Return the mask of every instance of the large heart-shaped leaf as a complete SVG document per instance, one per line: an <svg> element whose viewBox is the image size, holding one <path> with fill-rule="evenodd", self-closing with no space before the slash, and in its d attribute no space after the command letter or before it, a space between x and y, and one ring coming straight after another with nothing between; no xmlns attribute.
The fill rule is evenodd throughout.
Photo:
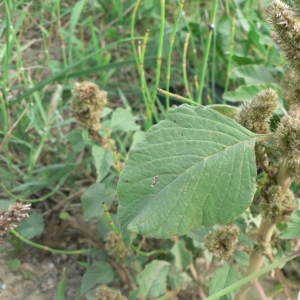
<svg viewBox="0 0 300 300"><path fill-rule="evenodd" d="M119 201L118 217L124 242L127 246L131 243L130 232L138 233L149 237L164 238L184 234L203 225L211 226L217 223L227 223L233 220L249 206L255 191L256 170L254 148L256 135L238 124L233 120L215 111L201 106L195 107L183 105L169 111L165 120L154 126L148 131L144 139L138 142L131 151L125 167L120 177L117 190Z"/></svg>

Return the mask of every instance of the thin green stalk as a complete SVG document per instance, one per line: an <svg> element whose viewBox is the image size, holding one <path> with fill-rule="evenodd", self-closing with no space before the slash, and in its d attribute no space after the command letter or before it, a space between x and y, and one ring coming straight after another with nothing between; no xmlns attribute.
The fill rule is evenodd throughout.
<svg viewBox="0 0 300 300"><path fill-rule="evenodd" d="M145 130L148 130L152 125L152 120L151 115L152 115L150 106L151 98L149 90L147 85L146 82L144 71L144 57L146 45L146 43L148 39L149 34L149 30L147 30L144 37L142 46L139 46L139 54L138 52L134 41L135 39L134 32L134 28L136 17L138 7L141 1L137 0L133 12L131 22L131 39L134 55L138 69L140 77L141 90L142 92L144 102L146 109L146 115Z"/></svg>
<svg viewBox="0 0 300 300"><path fill-rule="evenodd" d="M139 45L139 52L138 50L139 56L139 69L140 79L141 89L143 96L146 109L146 119L145 130L147 131L152 125L151 111L150 104L151 98L146 81L144 69L144 59L146 47L148 39L150 33L150 29L147 29L144 37L142 45Z"/></svg>
<svg viewBox="0 0 300 300"><path fill-rule="evenodd" d="M27 244L36 248L51 252L53 253L62 254L72 255L81 254L94 252L98 250L97 248L92 248L80 250L62 250L50 248L46 246L41 245L28 240L22 236L16 231L12 229L11 231L10 229L10 233L17 238Z"/></svg>
<svg viewBox="0 0 300 300"><path fill-rule="evenodd" d="M168 254L169 252L165 250L154 250L150 252L138 251L136 251L137 254L148 257L155 255L162 254ZM134 246L131 247L135 250L136 250L138 249Z"/></svg>
<svg viewBox="0 0 300 300"><path fill-rule="evenodd" d="M62 278L60 282L59 282L57 295L57 299L61 300L65 300L66 298L65 299L66 289L66 267L64 267L63 270Z"/></svg>
<svg viewBox="0 0 300 300"><path fill-rule="evenodd" d="M161 70L162 58L162 54L164 38L165 22L165 0L161 0L160 3L161 3L160 26L159 41L158 45L157 58L157 62L155 72L156 72L155 81L155 85L153 93L150 107L152 108L155 106L155 102L157 94L157 89L159 86Z"/></svg>
<svg viewBox="0 0 300 300"><path fill-rule="evenodd" d="M232 65L232 61L234 46L234 41L236 25L236 16L233 16L232 21L231 28L231 32L230 49L228 59L227 70L227 74L225 86L225 92L227 92L229 87L230 76ZM225 105L226 101L225 98L223 102Z"/></svg>
<svg viewBox="0 0 300 300"><path fill-rule="evenodd" d="M185 44L184 43L183 60L183 65L182 63L183 71L183 77L185 89L188 97L191 98L191 95L188 82L187 73L186 55L187 55L188 42L190 37L190 32L189 32L186 37Z"/></svg>
<svg viewBox="0 0 300 300"><path fill-rule="evenodd" d="M190 44L192 49L191 53L191 57L189 59L193 60L192 61L192 66L193 64L195 70L200 70L201 64L197 53L198 45L198 40L197 42L197 46L196 44L194 35L190 26L190 24L191 20L184 17L184 15L182 12L182 18L184 21L187 28L187 31L191 34L190 39ZM200 5L197 5L195 16L192 20L193 23L199 24L199 31L201 31L200 25L201 21L201 10ZM204 44L203 34L200 34L200 43L201 45Z"/></svg>
<svg viewBox="0 0 300 300"><path fill-rule="evenodd" d="M0 183L0 185L11 198L17 200L15 201L20 201L25 202L34 203L43 201L47 199L54 194L59 191L60 187L64 184L66 178L62 177L59 182L52 191L48 193L42 197L37 199L26 199L19 196L21 195L14 195L14 194L10 192L10 190L6 188L6 187L1 180Z"/></svg>
<svg viewBox="0 0 300 300"><path fill-rule="evenodd" d="M57 13L57 30L58 30L61 42L62 55L63 59L64 67L66 68L68 64L67 57L65 41L64 39L63 32L61 24L61 20L60 5L60 0L59 0L56 2L57 8L56 7Z"/></svg>
<svg viewBox="0 0 300 300"><path fill-rule="evenodd" d="M257 278L284 264L293 259L299 256L300 256L300 250L298 250L290 255L279 260L248 276L235 283L224 289L205 299L208 300L216 300L225 295L235 290Z"/></svg>
<svg viewBox="0 0 300 300"><path fill-rule="evenodd" d="M49 38L48 40L47 36L49 36L51 37L51 32L53 32L53 24L57 23L55 22L50 22L50 27L48 32L47 29L41 24L46 24L46 21L44 17L45 13L45 7L43 6L40 13L41 19L40 25L42 29L41 31L44 47L45 57L44 63L45 65L49 65L50 60L49 49L51 49L51 38ZM53 4L52 8L51 15L52 17L54 15L53 10L55 6Z"/></svg>
<svg viewBox="0 0 300 300"><path fill-rule="evenodd" d="M154 117L156 122L160 122L159 121L155 107L151 108L150 104L151 102L151 97L149 89L147 84L146 79L144 68L145 55L148 38L150 33L150 29L149 28L146 32L142 45L139 47L140 65L140 78L142 90L143 94L144 93L147 100L146 104L146 124L145 129L146 131L153 125L152 118L152 114Z"/></svg>
<svg viewBox="0 0 300 300"><path fill-rule="evenodd" d="M183 11L184 5L185 0L182 0L179 5L178 15L175 22L173 29L172 35L171 36L169 49L167 62L167 66L166 85L166 90L168 93L170 88L170 84L171 64L172 54L175 38L177 32L180 19ZM166 97L166 110L168 111L170 107L170 97L168 94Z"/></svg>
<svg viewBox="0 0 300 300"><path fill-rule="evenodd" d="M4 1L6 16L6 44L3 50L3 56L2 56L0 61L1 61L4 55L4 61L3 74L5 74L2 79L3 83L2 88L2 92L0 96L1 102L2 120L4 127L5 130L8 130L9 123L8 119L7 102L6 104L7 98L7 93L8 85L7 83L9 71L9 62L11 55L13 47L12 43L13 39L12 29L11 26L10 13L11 9L10 0L6 0L8 1Z"/></svg>
<svg viewBox="0 0 300 300"><path fill-rule="evenodd" d="M179 95L168 92L163 90L159 88L158 87L157 91L167 96L168 95L170 97L174 98L178 100L180 100L186 103L197 106L199 105L198 103L192 100Z"/></svg>
<svg viewBox="0 0 300 300"><path fill-rule="evenodd" d="M113 231L119 235L120 233L120 232L114 223L112 219L107 206L105 202L102 202L103 209L107 219L108 219L110 225L113 230Z"/></svg>
<svg viewBox="0 0 300 300"><path fill-rule="evenodd" d="M211 100L212 104L216 104L216 96L215 87L216 81L217 67L217 56L218 58L216 47L217 49L217 34L213 34L212 51L212 58L211 77L211 82L212 98ZM218 27L217 20L216 20L214 24L214 27L213 29L216 33L217 31L217 25Z"/></svg>
<svg viewBox="0 0 300 300"><path fill-rule="evenodd" d="M214 32L213 30L210 30L207 37L205 49L204 54L202 61L202 66L200 72L199 88L197 92L198 93L197 98L197 102L202 105L202 96L204 85L206 74L207 66L209 55L211 44L212 36ZM218 0L213 0L213 5L210 23L211 26L213 26L215 22L218 3Z"/></svg>

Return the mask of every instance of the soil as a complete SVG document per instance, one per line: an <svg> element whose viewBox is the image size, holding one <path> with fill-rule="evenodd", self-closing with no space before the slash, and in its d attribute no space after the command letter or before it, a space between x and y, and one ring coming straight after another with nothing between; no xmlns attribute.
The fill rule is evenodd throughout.
<svg viewBox="0 0 300 300"><path fill-rule="evenodd" d="M58 287L65 274L66 282L66 299L76 299L76 294L81 282L83 270L80 267L76 262L79 256L69 256L65 258L63 255L53 255L41 256L46 254L38 250L29 248L17 258L22 262L18 271L13 271L9 268L8 261L17 257L4 253L0 253L0 279L3 284L0 290L0 300L56 300L57 298ZM13 248L9 242L0 245L3 248L10 250Z"/></svg>

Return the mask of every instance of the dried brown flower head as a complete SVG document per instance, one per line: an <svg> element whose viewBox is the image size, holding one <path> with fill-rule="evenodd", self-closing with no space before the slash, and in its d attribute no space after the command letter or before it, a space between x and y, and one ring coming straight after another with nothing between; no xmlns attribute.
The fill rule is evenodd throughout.
<svg viewBox="0 0 300 300"><path fill-rule="evenodd" d="M9 206L8 210L5 212L0 214L0 237L2 237L8 232L12 229L16 228L21 221L29 216L28 213L29 212L31 208L30 209L31 204L26 204L19 202L17 202Z"/></svg>
<svg viewBox="0 0 300 300"><path fill-rule="evenodd" d="M205 245L207 249L215 255L218 259L226 260L230 259L233 255L237 247L239 234L240 232L239 228L234 224L232 225L228 225L222 226L216 230L209 232L206 237L205 241Z"/></svg>
<svg viewBox="0 0 300 300"><path fill-rule="evenodd" d="M118 259L122 261L127 257L130 255L130 250L126 248L120 235L113 231L112 231L108 233L105 242L105 248L112 257Z"/></svg>
<svg viewBox="0 0 300 300"><path fill-rule="evenodd" d="M98 287L95 295L95 300L127 300L127 298L121 294L121 292L110 288L104 285Z"/></svg>
<svg viewBox="0 0 300 300"><path fill-rule="evenodd" d="M269 21L273 26L275 33L275 40L278 44L285 54L286 59L288 60L290 67L300 74L300 54L299 50L300 46L300 26L296 19L294 18L292 9L288 5L282 1L278 0L274 0L269 7L268 12Z"/></svg>
<svg viewBox="0 0 300 300"><path fill-rule="evenodd" d="M292 78L290 78L289 82L286 83L285 92L285 99L289 106L294 106L299 112L300 98L300 84L299 86L300 80L300 76L295 74ZM292 112L295 110L290 107L290 111Z"/></svg>
<svg viewBox="0 0 300 300"><path fill-rule="evenodd" d="M281 120L274 134L274 138L278 149L282 154L282 158L287 164L291 165L295 164L300 166L300 119L297 117L288 116L284 116Z"/></svg>
<svg viewBox="0 0 300 300"><path fill-rule="evenodd" d="M271 223L281 223L286 221L286 217L291 216L286 212L295 210L297 207L294 194L291 190L283 191L281 186L277 185L271 185L261 192L262 199L261 204L261 213L263 218L267 219Z"/></svg>
<svg viewBox="0 0 300 300"><path fill-rule="evenodd" d="M269 123L274 111L277 106L278 96L276 91L270 88L265 90L261 91L253 101L249 103L248 102L243 104L240 111L238 117L237 115L236 121L243 126L254 133L265 134L270 132L270 127Z"/></svg>
<svg viewBox="0 0 300 300"><path fill-rule="evenodd" d="M81 83L76 83L73 92L74 97L72 103L72 108L74 116L77 122L83 127L91 130L98 131L101 127L100 120L100 116L101 112L104 108L107 101L107 94L105 91L101 91L96 84L86 81Z"/></svg>

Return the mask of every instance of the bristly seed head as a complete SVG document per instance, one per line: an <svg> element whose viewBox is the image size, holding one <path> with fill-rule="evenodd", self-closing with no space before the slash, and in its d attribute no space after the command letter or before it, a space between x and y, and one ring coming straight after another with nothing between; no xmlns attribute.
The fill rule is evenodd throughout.
<svg viewBox="0 0 300 300"><path fill-rule="evenodd" d="M100 120L100 116L101 112L104 108L107 102L107 93L104 91L100 91L97 85L93 83L85 81L81 83L76 83L73 92L74 97L72 103L72 108L74 116L77 122L84 128L91 130L98 131L101 127Z"/></svg>
<svg viewBox="0 0 300 300"><path fill-rule="evenodd" d="M277 106L278 96L276 91L270 88L260 92L257 96L252 102L248 103L248 102L243 104L240 112L236 119L237 122L252 132L261 134L265 134L270 132L270 128L269 123L274 111Z"/></svg>
<svg viewBox="0 0 300 300"><path fill-rule="evenodd" d="M105 241L105 248L112 257L121 261L125 261L123 260L130 255L130 250L126 248L120 235L113 231L112 231L108 233L106 238Z"/></svg>
<svg viewBox="0 0 300 300"><path fill-rule="evenodd" d="M268 9L268 13L269 21L273 26L273 28L276 34L275 40L283 51L289 63L290 67L300 74L300 51L299 53L300 45L300 26L296 19L294 18L292 9L288 5L282 1L278 0L274 0L271 4Z"/></svg>
<svg viewBox="0 0 300 300"><path fill-rule="evenodd" d="M205 245L207 249L211 252L218 258L226 261L231 258L232 258L238 244L238 239L240 231L238 227L235 224L231 225L222 226L216 230L209 232L206 237L205 241Z"/></svg>
<svg viewBox="0 0 300 300"><path fill-rule="evenodd" d="M96 291L95 298L93 299L98 300L127 300L127 298L121 294L121 292L110 288L107 286L103 285L99 287L98 287Z"/></svg>
<svg viewBox="0 0 300 300"><path fill-rule="evenodd" d="M21 221L29 216L28 212L29 212L31 208L31 204L26 204L19 202L17 202L9 206L8 210L5 212L0 214L0 237L2 237L8 232L12 229L16 228Z"/></svg>

